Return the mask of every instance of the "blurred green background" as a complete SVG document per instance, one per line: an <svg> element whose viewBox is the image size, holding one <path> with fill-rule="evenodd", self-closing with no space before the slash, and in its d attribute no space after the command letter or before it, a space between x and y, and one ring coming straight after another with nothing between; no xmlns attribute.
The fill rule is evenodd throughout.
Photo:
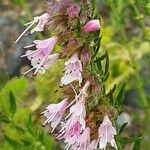
<svg viewBox="0 0 150 150"><path fill-rule="evenodd" d="M32 42L33 39L47 37L51 34L47 30L41 34L34 35L29 38L25 38L25 41L21 42L17 46L13 43L23 29L23 24L31 19L35 16L44 13L44 4L42 0L34 0L30 1L24 0L1 0L0 5L0 84L0 150L12 150L16 149L23 150L56 150L60 148L53 138L48 133L50 132L48 128L42 128L41 125L44 119L39 115L48 103L59 101L62 96L61 90L58 86L62 74L63 62L58 62L44 75L38 75L37 77L33 78L30 74L25 77L19 76L20 72L28 68L27 64L27 60L21 61L16 58L23 53L22 50L23 45L21 44L27 45ZM150 43L150 0L97 0L97 6L101 16L101 31L102 37L100 53L103 54L104 50L109 51L110 63L110 76L107 82L107 90L110 90L115 83L119 85L126 80L127 86L124 100L126 117L130 123L126 129L124 134L131 137L136 136L141 133L143 137L141 145L142 150L150 150L150 129L149 125L150 121ZM125 146L125 150L133 150L133 145L129 143Z"/></svg>

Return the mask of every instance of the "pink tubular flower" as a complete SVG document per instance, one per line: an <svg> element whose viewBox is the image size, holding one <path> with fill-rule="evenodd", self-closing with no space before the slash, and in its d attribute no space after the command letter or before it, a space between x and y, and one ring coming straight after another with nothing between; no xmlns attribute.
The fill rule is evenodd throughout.
<svg viewBox="0 0 150 150"><path fill-rule="evenodd" d="M80 133L80 136L76 139L74 144L70 143L73 144L71 146L71 150L92 150L90 146L90 128L89 127L85 128L85 129L81 135Z"/></svg>
<svg viewBox="0 0 150 150"><path fill-rule="evenodd" d="M34 43L34 45L31 45L24 48L29 48L33 46L35 46L37 50L33 51L32 50L28 50L25 55L21 56L20 58L26 57L31 61L31 65L34 67L30 69L30 70L25 73L23 74L25 74L34 69L36 69L34 73L35 76L37 72L43 67L47 69L47 67L50 67L55 61L59 56L60 55L56 53L56 54L51 55L49 54L53 51L55 44L56 46L57 38L58 37L51 37L51 38L44 40L36 40L32 43Z"/></svg>
<svg viewBox="0 0 150 150"><path fill-rule="evenodd" d="M91 32L95 32L99 30L100 30L100 23L98 19L94 19L96 20L91 20L87 22L83 28L83 32L87 33Z"/></svg>
<svg viewBox="0 0 150 150"><path fill-rule="evenodd" d="M78 53L74 53L70 59L66 62L65 63L65 74L61 79L61 86L66 85L76 80L80 81L79 82L79 85L81 85L82 81L82 73L81 75L82 69L82 64L78 57Z"/></svg>
<svg viewBox="0 0 150 150"><path fill-rule="evenodd" d="M34 17L34 20L30 22L25 24L24 26L28 26L18 38L15 42L16 43L20 40L29 29L36 23L37 23L36 27L35 27L31 30L31 34L35 32L39 32L43 31L45 26L49 21L50 17L48 13L45 13L40 16Z"/></svg>
<svg viewBox="0 0 150 150"><path fill-rule="evenodd" d="M66 106L68 105L68 103L67 99L64 99L64 100L57 104L51 104L46 107L46 111L42 112L41 114L45 116L47 119L43 124L44 127L47 123L48 124L51 123L51 127L53 128L52 132L54 131L57 126L60 122L64 114Z"/></svg>
<svg viewBox="0 0 150 150"><path fill-rule="evenodd" d="M67 14L71 17L78 17L79 14L81 9L79 5L77 4L75 4L71 6L67 9Z"/></svg>
<svg viewBox="0 0 150 150"><path fill-rule="evenodd" d="M59 139L64 138L77 137L79 136L81 132L85 129L85 123L86 125L85 120L86 112L84 103L82 101L78 101L77 103L70 108L70 112L66 118L67 118L67 119L66 123L62 124L62 130L61 128L60 133L57 138Z"/></svg>
<svg viewBox="0 0 150 150"><path fill-rule="evenodd" d="M108 116L105 116L102 123L99 128L99 135L98 139L99 145L99 149L105 150L107 145L107 142L111 144L111 146L115 148L116 150L117 148L117 147L114 137L114 135L118 134L116 132L116 130L112 125L111 121L109 120Z"/></svg>

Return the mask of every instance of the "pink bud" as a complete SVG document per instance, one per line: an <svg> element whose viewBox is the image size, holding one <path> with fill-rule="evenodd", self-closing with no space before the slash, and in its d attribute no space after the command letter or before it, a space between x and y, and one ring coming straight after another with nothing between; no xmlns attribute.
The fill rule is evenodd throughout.
<svg viewBox="0 0 150 150"><path fill-rule="evenodd" d="M98 19L94 19L96 20L91 20L87 22L83 28L83 32L87 33L90 32L95 32L99 30L100 30L100 23Z"/></svg>

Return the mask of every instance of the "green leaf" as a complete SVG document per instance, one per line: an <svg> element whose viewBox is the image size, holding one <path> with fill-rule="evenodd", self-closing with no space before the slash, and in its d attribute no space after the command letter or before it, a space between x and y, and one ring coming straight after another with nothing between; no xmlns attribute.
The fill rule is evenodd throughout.
<svg viewBox="0 0 150 150"><path fill-rule="evenodd" d="M116 99L116 103L120 106L123 104L123 100L126 86L126 82L124 82L120 90Z"/></svg>
<svg viewBox="0 0 150 150"><path fill-rule="evenodd" d="M102 79L103 82L107 82L105 81L107 80L109 76L109 71Z"/></svg>
<svg viewBox="0 0 150 150"><path fill-rule="evenodd" d="M100 42L102 38L102 37L103 36L99 37L99 33L95 33L94 38L95 36L94 44L95 42L95 47L94 45L93 50L94 54L92 55L92 59L94 59L97 55L100 49L101 44L100 43ZM97 38L96 39L96 37L97 37Z"/></svg>
<svg viewBox="0 0 150 150"><path fill-rule="evenodd" d="M121 137L117 138L117 142L118 141L121 143L127 144L130 143L135 142L142 139L142 137L131 138L127 137Z"/></svg>
<svg viewBox="0 0 150 150"><path fill-rule="evenodd" d="M0 122L6 123L10 123L11 122L7 116L1 115L0 118Z"/></svg>
<svg viewBox="0 0 150 150"><path fill-rule="evenodd" d="M110 101L112 105L114 104L113 95L116 89L116 84L113 85L115 86L111 89L110 89L109 93L106 94L105 97L109 97Z"/></svg>
<svg viewBox="0 0 150 150"><path fill-rule="evenodd" d="M28 121L26 125L26 127L30 133L30 134L34 135L33 126L32 115L30 113Z"/></svg>
<svg viewBox="0 0 150 150"><path fill-rule="evenodd" d="M20 140L23 142L25 146L30 146L32 143L29 141L24 139Z"/></svg>
<svg viewBox="0 0 150 150"><path fill-rule="evenodd" d="M31 115L30 113L28 120L27 125L31 127L33 127L33 126L32 113Z"/></svg>
<svg viewBox="0 0 150 150"><path fill-rule="evenodd" d="M1 107L3 112L8 118L12 118L13 116L13 114L15 110L14 108L16 107L13 107L13 112L11 106L11 102L13 101L12 95L15 95L15 99L21 100L24 99L24 98L27 94L28 81L26 79L22 78L14 78L10 80L3 86L3 87L0 91L0 107ZM10 94L10 92L11 90L13 94ZM12 100L10 100L10 96L12 99Z"/></svg>
<svg viewBox="0 0 150 150"><path fill-rule="evenodd" d="M128 124L128 122L124 123L120 128L119 133L120 135L124 130Z"/></svg>
<svg viewBox="0 0 150 150"><path fill-rule="evenodd" d="M16 108L17 109L16 105L16 101L14 95L12 91L11 90L9 94L10 102L10 110L13 116L16 112Z"/></svg>
<svg viewBox="0 0 150 150"><path fill-rule="evenodd" d="M140 133L138 137L141 138L136 141L135 142L133 149L134 150L141 150L140 146L141 148L142 138L142 134Z"/></svg>
<svg viewBox="0 0 150 150"><path fill-rule="evenodd" d="M14 125L14 127L17 131L19 133L20 132L22 134L26 133L25 132L25 130L21 127L17 125Z"/></svg>
<svg viewBox="0 0 150 150"><path fill-rule="evenodd" d="M4 137L7 142L14 147L20 147L22 144L15 140L4 134Z"/></svg>
<svg viewBox="0 0 150 150"><path fill-rule="evenodd" d="M106 53L106 59L105 70L104 75L107 75L109 70L109 57L107 51Z"/></svg>
<svg viewBox="0 0 150 150"><path fill-rule="evenodd" d="M7 73L2 71L0 73L0 89L2 89L6 83L7 83L9 79Z"/></svg>
<svg viewBox="0 0 150 150"><path fill-rule="evenodd" d="M100 61L104 60L107 56L108 55L106 51L102 56L98 57L95 62L96 64L99 60Z"/></svg>

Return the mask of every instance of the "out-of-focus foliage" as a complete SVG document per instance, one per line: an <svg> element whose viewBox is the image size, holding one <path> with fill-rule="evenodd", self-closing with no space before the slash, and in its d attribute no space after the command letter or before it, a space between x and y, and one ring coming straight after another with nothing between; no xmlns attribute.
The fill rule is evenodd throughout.
<svg viewBox="0 0 150 150"><path fill-rule="evenodd" d="M29 83L26 79L22 78L14 78L6 83L0 92L1 101L0 102L0 113L1 115L0 120L2 132L1 131L0 136L2 133L4 138L0 137L1 148L0 149L7 150L19 149L26 150L31 149L35 150L40 149L40 150L53 149L57 149L58 147L54 141L48 134L43 131L40 124L39 117L40 117L39 112L34 112L34 116L31 107L29 107L28 102L24 100L29 96L28 92L30 91L29 84Z"/></svg>
<svg viewBox="0 0 150 150"><path fill-rule="evenodd" d="M100 53L103 54L104 50L108 50L110 61L110 75L107 84L107 90L112 89L114 84L122 84L125 80L127 84L126 92L134 90L135 94L128 99L128 105L132 104L131 112L132 124L131 130L130 126L127 132L132 138L135 134L137 138L133 139L125 139L122 132L124 129L125 124L120 130L118 141L126 143L135 142L135 146L126 147L126 149L131 149L138 150L140 144L142 144L142 149L148 150L150 146L149 142L150 136L149 122L150 118L149 104L150 100L150 59L150 0L97 0L97 5L101 15L101 22L102 26L101 28L102 40ZM0 137L0 149L5 150L21 149L22 150L42 150L59 149L57 145L50 135L47 135L48 131L44 132L41 126L42 120L40 116L41 108L52 102L55 102L62 98L62 93L60 88L58 87L64 66L62 62L57 62L44 76L40 75L33 79L22 77L18 78L8 79L5 73L0 72L0 130L1 128ZM31 11L29 6L30 2L26 0L12 0L11 4L21 7L26 13L27 18L18 18L19 22L23 23L27 20L32 19ZM143 140L140 133L142 129ZM139 106L138 109L134 107Z"/></svg>
<svg viewBox="0 0 150 150"><path fill-rule="evenodd" d="M63 74L62 75L63 69L64 66L62 61L57 61L55 65L49 69L47 73L43 76L43 75L37 77L36 80L35 84L36 88L36 90L38 94L39 95L45 99L51 99L51 101L57 101L60 97L61 99L61 89L59 88L60 80L60 79Z"/></svg>

